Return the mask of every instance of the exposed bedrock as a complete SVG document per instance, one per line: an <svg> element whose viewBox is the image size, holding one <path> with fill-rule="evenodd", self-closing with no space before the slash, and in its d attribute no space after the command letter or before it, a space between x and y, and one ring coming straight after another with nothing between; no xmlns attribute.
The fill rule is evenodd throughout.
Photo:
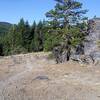
<svg viewBox="0 0 100 100"><path fill-rule="evenodd" d="M84 44L84 52L86 56L90 56L90 59L91 57L94 61L95 62L99 62L100 60L100 18L95 18L94 20L93 18L94 24L94 29L92 29L93 31L92 30L86 38L86 42Z"/></svg>

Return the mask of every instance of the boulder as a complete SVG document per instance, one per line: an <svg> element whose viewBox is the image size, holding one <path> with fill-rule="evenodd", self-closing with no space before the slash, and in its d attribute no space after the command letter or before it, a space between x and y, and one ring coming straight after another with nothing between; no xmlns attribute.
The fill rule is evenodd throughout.
<svg viewBox="0 0 100 100"><path fill-rule="evenodd" d="M86 58L91 59L92 59L93 63L99 62L100 60L100 47L98 45L97 41L100 41L100 19L98 18L94 18L96 19L92 19L90 25L91 28L89 29L92 30L92 32L91 30L89 34L86 38L86 40L84 44L84 53L86 56ZM90 62L91 64L91 61Z"/></svg>

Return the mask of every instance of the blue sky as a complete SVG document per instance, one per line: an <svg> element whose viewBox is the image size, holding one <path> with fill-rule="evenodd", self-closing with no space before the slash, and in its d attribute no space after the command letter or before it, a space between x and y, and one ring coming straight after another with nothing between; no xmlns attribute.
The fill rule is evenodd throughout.
<svg viewBox="0 0 100 100"><path fill-rule="evenodd" d="M0 21L4 21L12 23L18 23L20 19L21 18L23 17L24 19L29 21L31 24L35 19L37 23L40 19L46 18L45 17L45 13L49 10L53 8L55 4L54 0L0 0ZM78 0L83 3L83 8L87 9L90 11L87 14L87 16L91 18L95 15L98 17L100 17L100 0Z"/></svg>

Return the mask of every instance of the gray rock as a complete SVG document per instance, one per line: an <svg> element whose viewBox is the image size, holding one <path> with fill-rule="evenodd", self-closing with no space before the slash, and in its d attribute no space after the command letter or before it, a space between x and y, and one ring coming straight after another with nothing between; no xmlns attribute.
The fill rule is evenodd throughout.
<svg viewBox="0 0 100 100"><path fill-rule="evenodd" d="M81 64L92 64L94 62L92 58L90 56L82 55L73 55L72 57L71 55L71 60L76 61Z"/></svg>
<svg viewBox="0 0 100 100"><path fill-rule="evenodd" d="M100 61L100 49L97 43L99 40L100 42L100 19L96 18L98 19L93 19L93 21L95 24L94 25L94 29L91 29L94 31L90 31L89 35L86 37L86 42L84 44L84 52L86 56L87 59L92 59L93 63L98 62L96 61ZM92 25L92 27L93 27L93 26ZM91 61L90 62L91 64Z"/></svg>
<svg viewBox="0 0 100 100"><path fill-rule="evenodd" d="M33 79L34 80L49 80L48 76L38 76Z"/></svg>

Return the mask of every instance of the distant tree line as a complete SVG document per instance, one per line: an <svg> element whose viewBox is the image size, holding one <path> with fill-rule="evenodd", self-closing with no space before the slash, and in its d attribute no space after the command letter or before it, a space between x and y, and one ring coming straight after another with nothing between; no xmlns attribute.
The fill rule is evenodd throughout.
<svg viewBox="0 0 100 100"><path fill-rule="evenodd" d="M54 8L46 13L46 17L50 19L47 20L39 21L37 24L34 20L33 25L29 25L28 21L25 22L23 18L19 20L21 21L16 25L12 25L11 29L3 36L0 36L0 55L9 55L23 53L31 52L48 51L52 51L55 46L59 45L63 45L64 49L64 50L68 50L70 48L75 48L83 42L87 33L87 27L88 27L86 22L87 18L82 15L88 11L86 10L82 10L82 5L81 3L76 1L77 0L54 0L57 2Z"/></svg>
<svg viewBox="0 0 100 100"><path fill-rule="evenodd" d="M43 51L44 47L44 37L45 29L44 31L45 25L45 21L39 21L39 22L37 25L35 21L34 21L32 26L29 25L28 21L25 22L23 18L22 18L18 24L16 25L12 25L12 26L8 32L3 36L0 37L0 48L1 52L0 50L1 54L0 55L8 55L15 54L24 53L31 52L35 51L33 52Z"/></svg>

